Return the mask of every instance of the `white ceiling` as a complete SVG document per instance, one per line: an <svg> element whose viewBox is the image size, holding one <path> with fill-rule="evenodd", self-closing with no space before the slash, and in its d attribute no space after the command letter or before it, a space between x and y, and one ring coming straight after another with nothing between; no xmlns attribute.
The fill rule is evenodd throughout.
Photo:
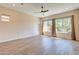
<svg viewBox="0 0 79 59"><path fill-rule="evenodd" d="M51 15L60 13L72 10L77 9L79 8L79 3L25 3L22 5L19 4L21 3L16 3L14 7L13 4L15 3L0 3L1 6L4 6L18 11L30 14L37 17L41 17L43 15L41 13L37 13L35 12L40 12L42 4L44 7L44 9L48 9L50 11L46 13L45 12L45 16L50 16Z"/></svg>

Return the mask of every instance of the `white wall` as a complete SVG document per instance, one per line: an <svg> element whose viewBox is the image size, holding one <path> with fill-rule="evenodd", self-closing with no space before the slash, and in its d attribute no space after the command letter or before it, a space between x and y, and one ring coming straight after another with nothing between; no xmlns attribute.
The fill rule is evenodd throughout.
<svg viewBox="0 0 79 59"><path fill-rule="evenodd" d="M17 11L16 11L3 7L0 6L0 15L3 14L10 15L10 22L2 22L0 19L0 42L3 42L17 39L22 38L24 38L34 36L39 34L38 31L38 18L35 17L27 14L21 13Z"/></svg>

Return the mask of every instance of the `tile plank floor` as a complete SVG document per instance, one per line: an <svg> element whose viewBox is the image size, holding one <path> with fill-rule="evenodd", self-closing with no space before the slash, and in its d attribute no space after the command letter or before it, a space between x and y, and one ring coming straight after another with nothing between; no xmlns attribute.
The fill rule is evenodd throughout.
<svg viewBox="0 0 79 59"><path fill-rule="evenodd" d="M19 39L11 41L0 43L0 55L75 55L79 54L79 42L77 41L63 39L51 37L43 36L33 36L35 37L25 38Z"/></svg>

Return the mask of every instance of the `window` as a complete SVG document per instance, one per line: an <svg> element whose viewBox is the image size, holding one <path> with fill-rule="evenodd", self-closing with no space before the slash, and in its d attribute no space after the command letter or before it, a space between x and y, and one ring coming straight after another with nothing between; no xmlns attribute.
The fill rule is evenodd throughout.
<svg viewBox="0 0 79 59"><path fill-rule="evenodd" d="M59 33L71 33L71 17L68 17L64 18L56 19L56 32Z"/></svg>
<svg viewBox="0 0 79 59"><path fill-rule="evenodd" d="M1 15L1 21L4 21L9 22L10 21L10 17L5 15Z"/></svg>

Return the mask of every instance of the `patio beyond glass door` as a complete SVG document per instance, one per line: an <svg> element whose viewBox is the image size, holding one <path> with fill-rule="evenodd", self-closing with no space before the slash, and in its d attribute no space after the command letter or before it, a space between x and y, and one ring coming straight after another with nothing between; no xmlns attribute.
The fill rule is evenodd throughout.
<svg viewBox="0 0 79 59"><path fill-rule="evenodd" d="M56 19L56 25L55 23L56 27L56 33L57 37L68 39L72 39L72 31L73 33L72 28L72 17L64 17L66 18L62 18Z"/></svg>
<svg viewBox="0 0 79 59"><path fill-rule="evenodd" d="M52 35L52 20L45 20L43 23L43 35L53 36Z"/></svg>

